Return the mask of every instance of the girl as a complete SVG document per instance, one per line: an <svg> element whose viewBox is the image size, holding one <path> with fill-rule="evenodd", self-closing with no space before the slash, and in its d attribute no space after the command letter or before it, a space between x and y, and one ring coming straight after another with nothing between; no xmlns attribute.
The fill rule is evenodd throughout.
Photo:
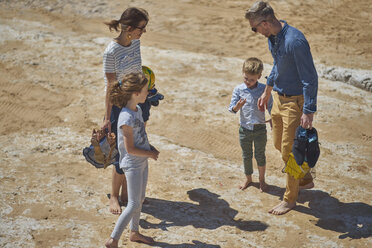
<svg viewBox="0 0 372 248"><path fill-rule="evenodd" d="M124 172L127 180L128 196L128 204L124 211L120 216L110 237L104 245L108 248L118 247L118 242L125 227L130 223L130 240L136 242L142 242L148 244L155 242L151 237L147 237L139 233L139 225L140 213L145 196L148 173L148 157L157 160L159 153L154 147L149 144L145 130L145 125L142 116L142 112L138 104L145 102L148 92L148 81L142 73L131 73L123 77L122 83L115 83L109 89L109 101L118 107L122 108L118 120L118 146L120 157L119 159L120 167Z"/></svg>
<svg viewBox="0 0 372 248"><path fill-rule="evenodd" d="M121 109L113 105L109 100L108 88L128 73L142 71L141 65L140 40L143 33L146 32L146 28L149 18L147 11L139 8L127 8L122 14L120 20L115 20L105 23L109 28L111 32L112 28L118 32L120 27L120 35L109 43L105 50L103 58L105 86L106 93L105 102L105 117L102 129L107 129L118 137L117 132L117 120ZM120 214L121 210L118 197L119 197L120 187L122 187L121 194L121 202L127 202L127 197L126 178L119 166L118 161L112 171L112 190L110 200L110 212L114 214ZM145 103L140 105L145 123L148 119L151 105L146 99Z"/></svg>

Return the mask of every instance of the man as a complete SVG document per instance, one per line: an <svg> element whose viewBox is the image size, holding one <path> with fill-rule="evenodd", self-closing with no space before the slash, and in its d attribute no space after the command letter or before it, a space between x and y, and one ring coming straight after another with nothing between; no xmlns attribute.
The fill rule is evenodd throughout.
<svg viewBox="0 0 372 248"><path fill-rule="evenodd" d="M273 99L274 101L271 113L273 127L272 131L274 145L281 153L285 165L288 161L294 140L296 128L300 125L304 128L311 129L312 127L313 116L316 111L316 106L318 82L318 76L313 61L308 42L304 36L300 31L275 17L273 8L266 2L260 1L255 3L246 13L245 17L248 19L253 32L257 32L268 38L269 48L272 54L274 61L272 70L267 80L265 91L259 99L257 104L260 110L264 112L273 89ZM277 215L285 214L295 206L300 186L299 180L287 174L286 189L282 202L274 207L268 212ZM310 175L308 173L305 188L310 188L314 186Z"/></svg>

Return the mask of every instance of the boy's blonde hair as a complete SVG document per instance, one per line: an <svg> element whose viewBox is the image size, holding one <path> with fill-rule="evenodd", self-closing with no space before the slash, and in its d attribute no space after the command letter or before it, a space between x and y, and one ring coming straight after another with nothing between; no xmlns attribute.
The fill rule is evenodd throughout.
<svg viewBox="0 0 372 248"><path fill-rule="evenodd" d="M126 106L128 101L131 99L133 93L136 93L141 92L142 89L148 82L147 78L142 74L144 73L129 73L124 76L122 80L111 85L108 90L109 90L109 99L112 104L120 108L122 108Z"/></svg>
<svg viewBox="0 0 372 248"><path fill-rule="evenodd" d="M243 68L242 69L243 73L247 73L253 75L257 75L262 73L263 69L263 64L261 60L257 58L253 57L246 59L243 64Z"/></svg>

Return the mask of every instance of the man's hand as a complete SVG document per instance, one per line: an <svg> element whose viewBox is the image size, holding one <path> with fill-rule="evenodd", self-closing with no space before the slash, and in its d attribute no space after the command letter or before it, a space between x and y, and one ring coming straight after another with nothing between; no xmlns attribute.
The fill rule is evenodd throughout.
<svg viewBox="0 0 372 248"><path fill-rule="evenodd" d="M305 129L312 129L312 127L313 117L314 113L306 114L303 113L301 117L301 121L300 125Z"/></svg>
<svg viewBox="0 0 372 248"><path fill-rule="evenodd" d="M257 104L258 109L263 112L267 109L268 102L271 96L271 92L273 87L271 86L266 85L265 89L260 98L258 99Z"/></svg>
<svg viewBox="0 0 372 248"><path fill-rule="evenodd" d="M271 95L268 95L264 92L259 99L258 98L257 105L258 109L262 112L264 112L267 107L270 96Z"/></svg>

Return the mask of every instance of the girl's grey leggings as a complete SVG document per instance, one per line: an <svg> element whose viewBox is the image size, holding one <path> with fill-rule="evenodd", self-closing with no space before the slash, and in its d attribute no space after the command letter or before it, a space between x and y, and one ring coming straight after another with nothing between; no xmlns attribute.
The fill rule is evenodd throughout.
<svg viewBox="0 0 372 248"><path fill-rule="evenodd" d="M127 182L128 200L127 206L124 210L119 217L111 236L114 240L119 240L122 233L124 229L130 221L130 230L134 231L138 231L139 227L140 213L142 208L142 204L145 198L145 193L147 184L148 174L148 164L146 159L144 164L139 167L127 169L125 170L125 174Z"/></svg>

